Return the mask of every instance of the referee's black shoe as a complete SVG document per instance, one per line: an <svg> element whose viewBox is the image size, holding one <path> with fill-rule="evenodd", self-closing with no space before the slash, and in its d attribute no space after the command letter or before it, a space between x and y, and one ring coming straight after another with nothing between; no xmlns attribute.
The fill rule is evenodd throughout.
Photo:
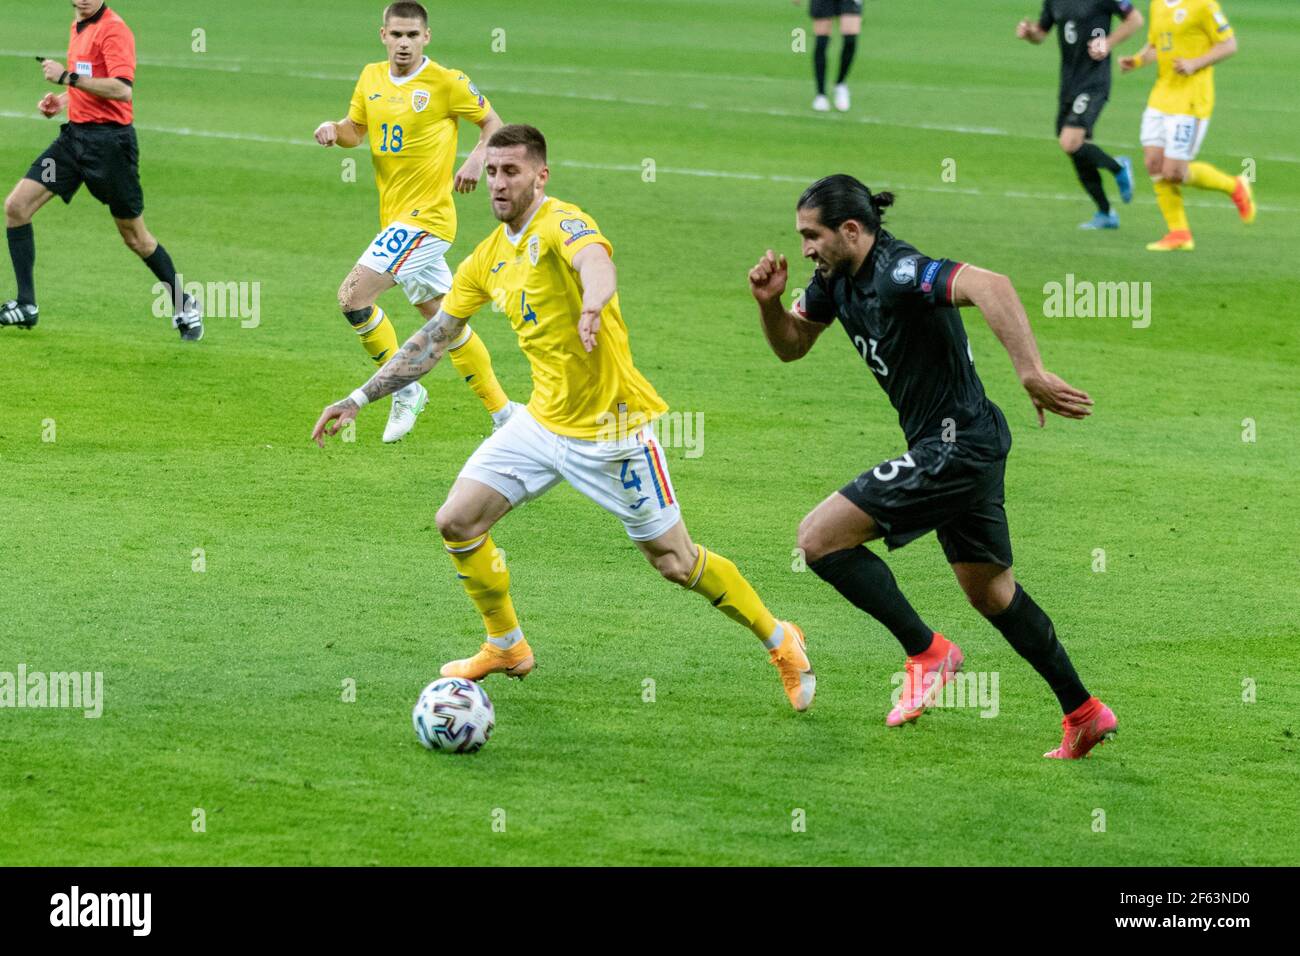
<svg viewBox="0 0 1300 956"><path fill-rule="evenodd" d="M204 332L202 308L192 296L185 294L182 309L174 316L173 325L179 332L181 339L188 342L196 342L202 339Z"/></svg>
<svg viewBox="0 0 1300 956"><path fill-rule="evenodd" d="M38 323L38 310L36 305L20 303L15 300L10 300L0 305L0 326L14 326L25 329L31 329Z"/></svg>

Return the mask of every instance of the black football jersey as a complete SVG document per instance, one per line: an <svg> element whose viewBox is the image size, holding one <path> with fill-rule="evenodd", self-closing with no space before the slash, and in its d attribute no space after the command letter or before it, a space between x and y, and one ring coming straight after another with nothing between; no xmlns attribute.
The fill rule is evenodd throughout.
<svg viewBox="0 0 1300 956"><path fill-rule="evenodd" d="M1109 93L1112 72L1110 55L1102 61L1093 60L1088 51L1088 46L1095 37L1109 36L1113 17L1126 18L1133 8L1132 0L1045 0L1038 24L1044 32L1056 27L1061 57L1060 96L1073 98L1081 93Z"/></svg>
<svg viewBox="0 0 1300 956"><path fill-rule="evenodd" d="M1010 433L1001 411L985 395L958 309L952 303L953 282L965 264L946 259L931 259L915 248L881 229L869 254L856 275L824 278L816 272L795 308L796 314L812 322L827 323L837 319L896 410L910 448L924 438L937 437L955 441L967 450L989 457L1005 456L1010 447Z"/></svg>

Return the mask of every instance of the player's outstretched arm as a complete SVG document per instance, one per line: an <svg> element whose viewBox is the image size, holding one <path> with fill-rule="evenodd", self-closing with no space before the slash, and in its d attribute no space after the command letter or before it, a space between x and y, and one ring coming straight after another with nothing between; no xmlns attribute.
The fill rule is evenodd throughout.
<svg viewBox="0 0 1300 956"><path fill-rule="evenodd" d="M1087 393L1075 388L1044 368L1025 310L1008 276L967 265L957 274L953 291L953 304L959 307L973 305L980 309L989 325L1010 355L1013 365L1037 412L1041 428L1045 423L1045 410L1066 418L1081 419L1091 414L1093 402Z"/></svg>
<svg viewBox="0 0 1300 956"><path fill-rule="evenodd" d="M354 419L362 406L397 391L427 374L439 361L449 346L460 334L469 320L449 315L440 309L436 316L408 339L395 356L386 363L372 378L348 397L325 407L310 436L320 447L324 447L324 437L336 434L343 425Z"/></svg>
<svg viewBox="0 0 1300 956"><path fill-rule="evenodd" d="M573 258L573 266L579 274L583 291L582 305L578 328L580 339L586 351L590 352L596 347L603 309L617 292L617 276L615 267L607 249L598 243L593 243L577 252Z"/></svg>
<svg viewBox="0 0 1300 956"><path fill-rule="evenodd" d="M476 188L483 172L486 157L487 141L504 124L494 110L490 110L477 124L481 131L479 140L454 178L453 187L457 193L470 193Z"/></svg>
<svg viewBox="0 0 1300 956"><path fill-rule="evenodd" d="M788 263L784 256L777 257L768 249L763 257L748 273L751 292L758 304L761 322L765 337L773 352L784 362L795 361L807 354L825 327L819 323L807 321L785 308L781 301L788 281Z"/></svg>
<svg viewBox="0 0 1300 956"><path fill-rule="evenodd" d="M314 138L321 145L327 147L336 145L346 148L352 148L359 145L364 141L367 128L357 124L348 118L338 121L328 121L320 125L315 131Z"/></svg>

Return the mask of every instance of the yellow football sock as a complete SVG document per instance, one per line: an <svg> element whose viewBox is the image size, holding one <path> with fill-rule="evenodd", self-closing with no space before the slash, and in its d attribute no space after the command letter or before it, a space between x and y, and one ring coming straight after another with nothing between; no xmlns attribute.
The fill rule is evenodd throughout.
<svg viewBox="0 0 1300 956"><path fill-rule="evenodd" d="M479 336L467 324L458 343L452 345L449 350L451 359L457 371L480 399L490 414L500 411L508 404L508 398L494 373L489 352Z"/></svg>
<svg viewBox="0 0 1300 956"><path fill-rule="evenodd" d="M751 630L760 640L767 641L776 630L777 622L747 580L729 559L698 545L698 556L687 587L703 596L730 618Z"/></svg>
<svg viewBox="0 0 1300 956"><path fill-rule="evenodd" d="M1170 232L1189 231L1189 225L1179 184L1156 179L1153 184L1157 202Z"/></svg>
<svg viewBox="0 0 1300 956"><path fill-rule="evenodd" d="M1189 173L1186 183L1196 188L1223 192L1230 195L1234 193L1237 187L1237 179L1223 172L1212 165L1204 162L1192 162L1189 166Z"/></svg>
<svg viewBox="0 0 1300 956"><path fill-rule="evenodd" d="M508 591L510 578L503 553L496 548L489 533L461 542L443 540L464 589L482 616L489 638L502 636L520 626Z"/></svg>
<svg viewBox="0 0 1300 956"><path fill-rule="evenodd" d="M399 348L395 329L383 310L375 304L366 318L353 324L363 346L376 364L381 365L389 360Z"/></svg>

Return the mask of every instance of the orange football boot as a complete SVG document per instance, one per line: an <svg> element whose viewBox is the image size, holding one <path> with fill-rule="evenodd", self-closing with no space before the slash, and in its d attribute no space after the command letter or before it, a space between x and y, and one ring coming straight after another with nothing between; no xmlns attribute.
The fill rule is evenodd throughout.
<svg viewBox="0 0 1300 956"><path fill-rule="evenodd" d="M478 653L469 658L452 661L443 665L439 673L444 677L455 677L478 681L493 673L504 673L507 677L522 679L534 668L535 660L532 650L526 641L522 638L509 649L502 650L489 642L483 642Z"/></svg>

